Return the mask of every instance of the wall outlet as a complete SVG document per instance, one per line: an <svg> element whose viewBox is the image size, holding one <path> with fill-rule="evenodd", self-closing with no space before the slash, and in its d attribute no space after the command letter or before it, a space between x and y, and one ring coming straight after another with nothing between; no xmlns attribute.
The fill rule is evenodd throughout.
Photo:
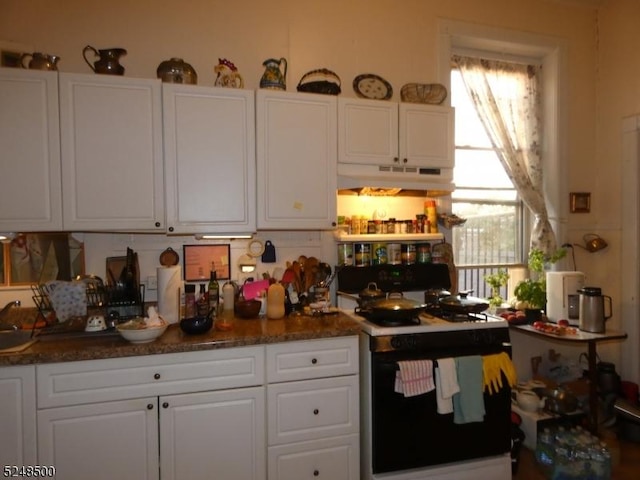
<svg viewBox="0 0 640 480"><path fill-rule="evenodd" d="M157 277L155 276L148 276L147 279L147 284L146 288L149 290L157 290L158 286L157 285Z"/></svg>

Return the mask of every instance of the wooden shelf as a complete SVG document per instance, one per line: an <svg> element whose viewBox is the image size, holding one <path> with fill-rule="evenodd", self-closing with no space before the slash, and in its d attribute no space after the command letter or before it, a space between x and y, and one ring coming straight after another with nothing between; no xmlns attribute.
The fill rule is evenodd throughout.
<svg viewBox="0 0 640 480"><path fill-rule="evenodd" d="M440 233L432 234L426 234L422 233L414 234L365 234L353 235L341 233L337 233L335 236L337 241L344 242L381 242L390 243L413 242L423 242L444 241L444 234Z"/></svg>

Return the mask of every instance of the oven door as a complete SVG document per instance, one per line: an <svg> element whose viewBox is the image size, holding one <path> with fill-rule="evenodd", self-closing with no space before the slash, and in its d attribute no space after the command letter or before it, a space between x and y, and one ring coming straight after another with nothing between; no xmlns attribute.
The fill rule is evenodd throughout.
<svg viewBox="0 0 640 480"><path fill-rule="evenodd" d="M486 415L483 422L454 424L453 414L441 415L436 412L436 391L413 397L406 397L393 391L398 361L402 360L437 359L426 354L388 352L384 353L372 353L372 473L383 473L503 454L511 450L511 391L505 378L503 378L503 389L493 394L484 393ZM452 357L460 354L447 354Z"/></svg>

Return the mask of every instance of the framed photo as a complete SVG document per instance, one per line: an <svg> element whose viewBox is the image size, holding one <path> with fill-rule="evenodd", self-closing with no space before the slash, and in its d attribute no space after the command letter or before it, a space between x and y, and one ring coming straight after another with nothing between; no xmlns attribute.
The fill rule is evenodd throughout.
<svg viewBox="0 0 640 480"><path fill-rule="evenodd" d="M32 47L11 42L0 40L0 66L5 67L22 68L21 60L23 54L32 52Z"/></svg>
<svg viewBox="0 0 640 480"><path fill-rule="evenodd" d="M218 281L230 279L231 275L230 262L230 244L221 244L219 245L183 245L184 276L184 280L188 282L197 282L208 281L210 277L211 266L214 265Z"/></svg>
<svg viewBox="0 0 640 480"><path fill-rule="evenodd" d="M590 213L590 193L586 192L571 192L570 195L570 209L571 213Z"/></svg>

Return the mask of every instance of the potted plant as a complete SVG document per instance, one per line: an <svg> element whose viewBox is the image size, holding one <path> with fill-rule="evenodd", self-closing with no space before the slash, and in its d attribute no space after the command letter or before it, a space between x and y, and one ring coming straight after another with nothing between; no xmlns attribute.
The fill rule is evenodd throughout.
<svg viewBox="0 0 640 480"><path fill-rule="evenodd" d="M491 290L491 296L488 298L490 306L496 308L501 307L504 302L504 300L500 294L500 289L506 285L508 281L509 277L508 272L505 270L499 269L496 273L484 275L485 282L490 286Z"/></svg>
<svg viewBox="0 0 640 480"><path fill-rule="evenodd" d="M540 319L546 304L546 282L545 267L556 262L565 256L566 250L562 248L550 255L545 255L543 251L536 248L530 250L528 258L528 267L530 277L518 283L514 291L515 296L518 301L515 306L518 310L524 309L530 322Z"/></svg>

